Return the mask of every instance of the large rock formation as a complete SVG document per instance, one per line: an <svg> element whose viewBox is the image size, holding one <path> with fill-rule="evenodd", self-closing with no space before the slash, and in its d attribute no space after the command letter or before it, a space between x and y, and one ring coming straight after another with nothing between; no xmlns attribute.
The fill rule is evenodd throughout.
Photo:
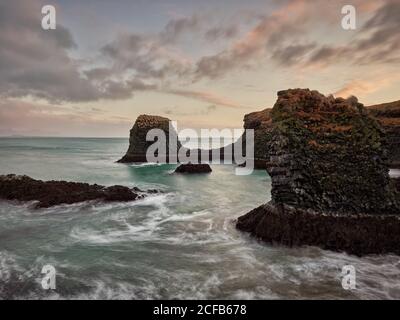
<svg viewBox="0 0 400 320"><path fill-rule="evenodd" d="M400 101L396 101L394 102L381 104L368 107L371 114L380 122L384 129L386 133L388 142L388 148L389 166L392 168L400 168Z"/></svg>
<svg viewBox="0 0 400 320"><path fill-rule="evenodd" d="M272 120L271 132L267 142L268 157L267 170L272 180L272 200L270 204L261 207L240 218L237 227L267 241L280 242L286 244L320 245L321 247L361 254L367 253L392 252L394 244L390 241L392 228L400 228L400 221L396 214L400 214L398 196L388 174L386 142L383 130L376 120L369 116L364 107L353 97L346 100L341 98L326 97L317 92L306 89L293 89L279 92L277 101L271 112ZM350 222L359 235L350 237L351 229L341 227ZM387 238L389 244L381 246L374 243L383 237ZM383 223L381 228L365 221L379 221ZM355 216L360 216L360 225L354 226ZM379 233L386 229L385 235ZM366 241L359 245L360 240ZM389 229L388 224L394 224Z"/></svg>
<svg viewBox="0 0 400 320"><path fill-rule="evenodd" d="M26 176L20 176L11 174L0 176L0 199L7 200L30 201L36 201L35 208L46 208L63 204L70 204L92 200L99 200L107 202L112 202L119 201L123 202L136 200L144 197L145 193L137 188L131 189L127 187L115 185L115 186L106 187L96 184L92 185L85 183L81 183L61 181L49 181L45 182L40 180L36 180ZM149 190L150 194L156 192L155 190Z"/></svg>
<svg viewBox="0 0 400 320"><path fill-rule="evenodd" d="M130 132L129 145L128 151L126 153L118 162L123 163L147 162L146 155L147 150L155 141L146 141L146 136L148 132L153 129L161 129L166 134L167 142L166 150L167 154L165 156L168 163L169 136L177 140L177 151L181 146L181 145L177 138L177 134L174 129L171 133L169 126L170 119L158 116L144 115L140 115L137 119L133 127Z"/></svg>

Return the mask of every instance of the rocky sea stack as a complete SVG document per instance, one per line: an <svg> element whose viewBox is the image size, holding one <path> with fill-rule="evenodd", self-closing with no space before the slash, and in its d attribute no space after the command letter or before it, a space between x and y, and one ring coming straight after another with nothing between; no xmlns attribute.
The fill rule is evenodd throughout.
<svg viewBox="0 0 400 320"><path fill-rule="evenodd" d="M211 166L210 168L209 164L193 164L189 163L187 164L182 164L177 167L175 171L175 173L195 174L204 173L211 173L212 171Z"/></svg>
<svg viewBox="0 0 400 320"><path fill-rule="evenodd" d="M293 89L279 92L277 101L271 112L271 133L267 142L269 162L265 165L272 180L272 201L239 218L237 227L269 242L276 242L289 245L317 245L324 248L358 254L393 252L400 253L400 243L393 232L400 230L399 196L389 178L385 135L381 126L354 97L347 99L326 97L318 92L305 89Z"/></svg>
<svg viewBox="0 0 400 320"><path fill-rule="evenodd" d="M118 201L122 202L133 201L144 197L145 193L137 188L130 189L130 188L118 185L107 187L95 184L91 185L86 183L82 183L62 181L46 181L36 180L24 175L24 176L11 174L0 176L0 199L6 200L29 201L36 201L35 208L46 208L63 204L70 204L94 200L98 200L108 202L113 202ZM155 190L150 190L149 193L155 193Z"/></svg>
<svg viewBox="0 0 400 320"><path fill-rule="evenodd" d="M174 129L171 133L169 126L170 119L158 116L146 115L140 115L137 119L133 127L130 131L129 146L128 150L124 156L117 162L122 163L134 163L147 162L146 155L147 150L155 141L146 141L146 136L148 132L153 129L161 129L166 135L167 141L167 145L166 149L168 154L169 142L169 137L176 137L177 145L176 151L180 149L181 145L177 138L177 134ZM166 158L168 163L168 155L166 154Z"/></svg>

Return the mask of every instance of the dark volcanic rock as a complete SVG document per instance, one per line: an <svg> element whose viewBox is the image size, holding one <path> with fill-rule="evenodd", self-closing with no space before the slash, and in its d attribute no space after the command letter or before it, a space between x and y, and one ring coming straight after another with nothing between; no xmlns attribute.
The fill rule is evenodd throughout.
<svg viewBox="0 0 400 320"><path fill-rule="evenodd" d="M389 181L387 159L386 140L381 127L376 120L369 116L362 104L358 103L356 98L342 99L343 98L326 97L315 91L297 89L279 92L277 101L272 111L273 125L273 133L269 143L270 161L266 166L272 180L272 197L275 203L282 203L299 208L319 210L323 212L346 213L367 213L376 214L399 213Z"/></svg>
<svg viewBox="0 0 400 320"><path fill-rule="evenodd" d="M324 214L308 210L296 209L292 207L267 204L255 209L238 219L237 228L242 231L249 232L261 240L272 244L277 243L291 247L296 246L318 246L324 249L336 251L344 251L350 254L358 255L391 253L400 254L400 215L387 215L383 216L377 215L336 215Z"/></svg>
<svg viewBox="0 0 400 320"><path fill-rule="evenodd" d="M190 163L186 164L182 164L177 167L175 171L175 173L184 173L193 174L204 173L208 173L212 172L212 171L211 167L207 164L193 164Z"/></svg>
<svg viewBox="0 0 400 320"><path fill-rule="evenodd" d="M143 197L143 194L135 192L127 187L115 185L117 186L106 187L96 184L92 185L85 183L81 183L61 181L49 181L45 182L40 180L36 180L26 176L19 176L11 174L10 175L0 176L0 198L6 200L31 201L38 201L35 208L46 208L62 204L71 204L91 200L100 200L108 202L115 201L122 201L120 202L132 201Z"/></svg>
<svg viewBox="0 0 400 320"><path fill-rule="evenodd" d="M151 141L146 141L146 136L148 132L153 129L160 129L164 131L166 135L167 141L167 152L168 154L169 142L169 133L172 136L177 137L177 133L174 131L170 133L169 126L170 119L158 116L144 115L140 115L137 119L133 127L130 132L129 147L127 152L123 158L117 162L124 163L147 162L146 155L147 149L155 142ZM180 141L177 141L177 151L181 146ZM168 163L168 157L166 154L167 161Z"/></svg>
<svg viewBox="0 0 400 320"><path fill-rule="evenodd" d="M383 127L386 133L388 142L388 148L389 166L392 168L400 168L400 101L394 101L396 102L387 103L368 107L370 112L380 123Z"/></svg>
<svg viewBox="0 0 400 320"><path fill-rule="evenodd" d="M315 91L295 89L278 92L278 100L271 112L272 122L267 143L269 161L266 166L272 181L272 201L268 204L252 211L238 220L237 227L241 230L250 232L255 236L269 242L276 242L288 245L316 245L324 248L358 254L393 252L400 253L398 240L392 241L393 232L399 232L399 196L389 178L387 160L386 139L382 128L379 124L354 97L347 99L326 97Z"/></svg>

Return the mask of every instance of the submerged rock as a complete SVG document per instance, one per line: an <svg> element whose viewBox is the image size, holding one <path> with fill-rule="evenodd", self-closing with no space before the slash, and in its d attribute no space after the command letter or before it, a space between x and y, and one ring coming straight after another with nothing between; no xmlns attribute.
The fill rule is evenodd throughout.
<svg viewBox="0 0 400 320"><path fill-rule="evenodd" d="M175 171L175 173L184 173L193 174L204 173L208 173L212 172L212 171L211 167L207 164L193 164L190 163L186 164L182 164L177 167Z"/></svg>
<svg viewBox="0 0 400 320"><path fill-rule="evenodd" d="M369 115L363 106L354 97L347 99L326 97L318 92L305 89L293 89L279 92L277 101L271 113L272 118L271 129L267 144L269 160L266 166L272 181L272 200L270 204L254 210L238 220L237 227L265 240L291 245L315 245L340 251L344 250L352 253L393 252L393 242L374 243L380 239L368 231L366 224L379 222L378 232L387 232L380 237L391 238L392 227L384 228L384 224L396 223L392 215L400 214L398 194L389 178L385 135L379 123ZM369 246L377 249L358 249L357 239L368 240ZM350 227L341 227L347 223L359 232L364 232L364 235L350 236ZM310 236L310 240L306 238L310 223L316 229ZM359 226L355 225L358 215L363 215ZM320 236L325 232L330 233L329 244L327 238ZM330 225L334 225L336 229L333 233L329 231ZM313 219L317 216L318 223L313 224ZM317 215L309 215L309 211L317 213Z"/></svg>
<svg viewBox="0 0 400 320"><path fill-rule="evenodd" d="M86 183L82 183L61 181L46 181L36 180L26 176L20 176L11 174L0 176L0 198L6 200L31 201L37 201L34 208L46 208L63 204L70 204L92 200L101 200L107 202L111 202L118 201L122 202L133 201L144 197L144 193L138 189L131 189L127 187L117 185L108 187L95 184L91 185Z"/></svg>

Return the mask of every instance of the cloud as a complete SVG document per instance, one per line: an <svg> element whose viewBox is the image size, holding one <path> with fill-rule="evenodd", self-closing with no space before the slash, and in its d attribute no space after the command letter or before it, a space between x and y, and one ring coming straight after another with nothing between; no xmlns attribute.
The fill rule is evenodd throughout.
<svg viewBox="0 0 400 320"><path fill-rule="evenodd" d="M368 64L373 63L400 63L399 51L400 47L400 2L393 0L354 0L353 3L366 21L350 40L336 41L334 37L326 37L324 44L316 34L319 27L340 26L340 8L346 1L340 0L327 4L325 0L286 0L276 9L265 14L254 15L251 26L246 22L247 33L242 30L243 25L229 21L214 21L210 14L199 13L170 20L161 31L155 34L123 33L102 46L98 52L87 60L74 59L72 54L77 45L70 31L62 25L57 25L57 30L44 31L40 26L40 0L25 1L17 0L0 3L0 97L21 97L32 96L54 102L88 102L103 99L129 99L135 92L150 90L164 92L170 87L186 86L205 79L216 79L236 70L254 69L269 61L281 67L299 68L344 63ZM175 94L225 107L241 107L235 103L208 93L179 89ZM207 53L202 56L184 52L179 40L189 33L191 41L206 41ZM213 53L208 51L217 47Z"/></svg>
<svg viewBox="0 0 400 320"><path fill-rule="evenodd" d="M68 54L68 50L73 49L76 45L69 31L60 24L56 30L47 31L42 29L40 23L41 19L39 2L35 1L3 1L0 5L0 96L16 97L30 95L51 100L61 100L82 101L93 100L96 96L96 89L87 81L81 77L78 68Z"/></svg>
<svg viewBox="0 0 400 320"><path fill-rule="evenodd" d="M357 79L352 80L345 84L341 89L337 90L334 94L335 96L344 97L346 98L352 95L363 97L367 95L378 91L385 87L389 86L400 78L396 75L383 75L379 76L374 76L373 80Z"/></svg>
<svg viewBox="0 0 400 320"><path fill-rule="evenodd" d="M396 63L400 62L400 58L398 52L400 48L400 1L387 0L384 4L377 8L374 6L364 8L371 10L374 9L372 16L356 31L356 35L348 45L323 45L316 49L306 63L307 65L337 63L344 62L352 62L358 64L387 63Z"/></svg>
<svg viewBox="0 0 400 320"><path fill-rule="evenodd" d="M82 110L50 105L19 101L12 99L0 101L0 135L19 135L62 136L124 136L129 129L132 123L129 119L114 117L108 117L98 110L90 110L90 112Z"/></svg>
<svg viewBox="0 0 400 320"><path fill-rule="evenodd" d="M308 66L325 66L335 63L347 63L351 62L359 64L378 63L391 63L400 61L398 53L400 46L400 2L396 0L382 0L378 1L366 0L354 0L353 4L357 10L359 21L363 17L371 16L362 27L355 31L355 36L348 39L348 43L338 45L336 41L322 43L320 38L315 31L322 28L332 29L336 25L339 29L341 16L340 9L347 2L340 0L328 4L324 1L288 0L281 7L260 19L259 23L242 37L236 40L228 47L215 54L202 57L196 62L195 79L209 78L214 79L221 77L232 71L251 67L256 68L261 60L270 58L281 66L302 68Z"/></svg>
<svg viewBox="0 0 400 320"><path fill-rule="evenodd" d="M173 108L167 108L163 109L163 113L169 116L185 116L204 115L208 115L212 112L216 110L218 108L214 105L210 105L205 108L205 109L198 111L191 111L193 112L185 111L181 111L177 110L177 107Z"/></svg>
<svg viewBox="0 0 400 320"><path fill-rule="evenodd" d="M172 50L167 48L162 45L157 38L136 34L122 34L112 42L104 46L101 51L105 56L111 60L111 66L108 70L109 74L116 76L120 76L128 72L134 72L136 76L141 79L162 79L168 76L179 76L188 72L188 61L182 56ZM104 75L107 69L102 69Z"/></svg>
<svg viewBox="0 0 400 320"><path fill-rule="evenodd" d="M228 26L223 26L213 27L207 30L204 35L205 39L209 41L215 41L221 39L231 39L237 36L239 32L238 27L237 25L232 25Z"/></svg>
<svg viewBox="0 0 400 320"><path fill-rule="evenodd" d="M237 109L238 108L248 108L229 99L222 97L219 96L209 92L200 91L184 90L170 90L168 91L164 91L167 93L185 97L188 98L213 104L214 105Z"/></svg>
<svg viewBox="0 0 400 320"><path fill-rule="evenodd" d="M284 65L292 65L297 63L303 59L305 55L310 53L317 45L314 43L310 43L308 44L299 44L289 45L285 47L274 50L272 55L272 59L277 60L279 64Z"/></svg>
<svg viewBox="0 0 400 320"><path fill-rule="evenodd" d="M4 98L11 97L11 98L32 96L57 103L62 102L83 102L96 101L102 99L126 99L131 97L134 91L149 90L155 88L154 84L123 72L128 63L134 63L134 59L120 59L126 62L119 70L106 67L98 67L86 70L80 61L71 58L71 51L77 47L72 35L68 29L59 24L56 30L42 30L41 25L41 7L40 2L35 0L29 1L15 0L15 1L0 2L0 96ZM160 76L158 70L148 70L152 57L138 61L136 68L139 72L137 76L152 74L154 76ZM129 49L141 50L143 43L132 35L128 40ZM111 57L119 59L119 52L113 46L106 46L103 50ZM128 54L125 50L122 54Z"/></svg>
<svg viewBox="0 0 400 320"><path fill-rule="evenodd" d="M174 42L184 33L196 31L201 25L201 18L195 14L189 17L183 17L176 19L170 20L167 24L164 29L160 34L161 41L167 43Z"/></svg>
<svg viewBox="0 0 400 320"><path fill-rule="evenodd" d="M243 37L233 42L229 48L223 50L216 54L201 58L197 63L195 73L197 79L204 77L214 79L219 77L233 70L247 67L252 64L257 65L258 58L266 57L268 53L268 49L274 49L291 35L301 32L301 27L293 28L291 23L304 13L305 1L301 0L292 0L277 11L272 12L269 16L262 17L258 24L244 35Z"/></svg>

